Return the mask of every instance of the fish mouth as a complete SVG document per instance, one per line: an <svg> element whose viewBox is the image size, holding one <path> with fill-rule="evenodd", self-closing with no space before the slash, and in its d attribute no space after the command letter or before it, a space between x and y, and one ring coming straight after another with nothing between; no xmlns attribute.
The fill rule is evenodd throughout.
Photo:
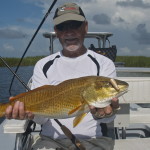
<svg viewBox="0 0 150 150"><path fill-rule="evenodd" d="M111 102L112 98L107 98L109 99L105 99L100 101L96 101L90 104L91 105L97 108L103 108L111 104Z"/></svg>
<svg viewBox="0 0 150 150"><path fill-rule="evenodd" d="M117 98L123 95L129 91L128 89L126 90L121 92L112 97L105 99L101 101L96 101L91 104L89 105L91 105L98 108L103 108L111 104L111 102L113 98Z"/></svg>
<svg viewBox="0 0 150 150"><path fill-rule="evenodd" d="M123 95L129 91L127 88L126 90L119 93L114 97L118 97L117 98Z"/></svg>

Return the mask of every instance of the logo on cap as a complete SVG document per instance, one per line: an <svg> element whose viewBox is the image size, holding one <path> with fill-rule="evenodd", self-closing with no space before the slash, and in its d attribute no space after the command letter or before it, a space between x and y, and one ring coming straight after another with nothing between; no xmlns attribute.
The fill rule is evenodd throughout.
<svg viewBox="0 0 150 150"><path fill-rule="evenodd" d="M78 10L74 7L63 7L59 9L61 10L59 11L71 10Z"/></svg>

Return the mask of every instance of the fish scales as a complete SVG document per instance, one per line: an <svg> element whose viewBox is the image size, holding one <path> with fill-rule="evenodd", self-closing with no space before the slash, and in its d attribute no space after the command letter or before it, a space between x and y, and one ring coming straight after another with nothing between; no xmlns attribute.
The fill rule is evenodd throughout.
<svg viewBox="0 0 150 150"><path fill-rule="evenodd" d="M86 83L87 84L89 82L83 82L82 80L78 82L74 81L73 82L69 80L69 81L64 82L64 83L57 86L52 86L48 88L43 90L42 92L40 91L39 90L36 94L34 93L31 95L27 95L23 101L25 103L26 109L31 111L35 113L35 114L52 114L52 116L55 114L57 114L57 116L55 115L55 118L59 118L63 115L65 115L66 118L66 111L68 112L82 104L81 101L82 98L80 94L81 93L81 89L85 88L84 84L82 83ZM26 104L26 101L28 104L29 100L31 104L35 99L36 103L34 103L34 106ZM19 99L17 99L21 101L23 100ZM38 112L34 111L37 110L38 110ZM41 105L41 101L42 99L42 103ZM35 98L39 97L38 98L38 99ZM51 117L50 115L48 116ZM38 100L38 104L37 102Z"/></svg>
<svg viewBox="0 0 150 150"><path fill-rule="evenodd" d="M34 112L37 114L52 114L52 117L57 111L57 116L54 117L57 117L62 116L63 113L66 114L66 111L70 111L75 108L82 104L81 103L80 101L82 97L81 98L80 92L81 94L81 89L82 87L83 88L82 84L79 85L79 83L73 82L67 82L66 84L62 84L58 86L52 86L53 90L52 89L50 93L49 90L51 89L44 89L44 91L42 92L40 92L36 94L27 96L26 99L31 100L29 99L33 100L35 95L37 98L37 94L39 94L38 97L38 99L39 103L35 103L34 102L34 106L28 107L28 105L27 104L26 109ZM42 99L42 102L45 102L41 104L40 100ZM37 110L38 110L38 112L34 111ZM35 101L37 102L37 100ZM26 106L26 103L25 104ZM50 115L49 116L50 118Z"/></svg>
<svg viewBox="0 0 150 150"><path fill-rule="evenodd" d="M128 85L126 82L106 77L90 76L86 77L84 77L73 79L67 80L55 86L53 85L46 85L30 91L25 93L22 93L10 99L12 100L7 104L1 104L0 107L0 116L2 116L3 115L5 110L8 105L13 105L16 100L23 102L25 105L25 110L31 111L35 114L43 115L48 116L48 117L57 119L62 118L67 118L75 116L77 117L83 115L89 111L88 105L92 105L96 107L101 107L101 103L106 101L110 101L113 97L116 97L122 95L127 91Z"/></svg>

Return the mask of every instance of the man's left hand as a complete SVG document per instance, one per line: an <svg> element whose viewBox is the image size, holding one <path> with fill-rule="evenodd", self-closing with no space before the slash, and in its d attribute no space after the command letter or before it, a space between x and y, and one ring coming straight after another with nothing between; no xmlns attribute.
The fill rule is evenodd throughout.
<svg viewBox="0 0 150 150"><path fill-rule="evenodd" d="M97 108L93 106L89 106L90 108L91 113L97 118L103 118L112 116L113 112L120 109L119 102L118 98L113 98L111 102L111 105L107 106L103 108Z"/></svg>

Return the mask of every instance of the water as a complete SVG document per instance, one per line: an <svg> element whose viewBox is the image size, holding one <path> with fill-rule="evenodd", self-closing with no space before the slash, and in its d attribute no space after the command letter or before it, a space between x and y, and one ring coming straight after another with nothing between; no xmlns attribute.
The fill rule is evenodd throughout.
<svg viewBox="0 0 150 150"><path fill-rule="evenodd" d="M16 95L18 94L26 91L25 87L15 78L15 79L12 86L11 93L10 95L9 90L10 85L13 75L6 67L0 67L0 102L7 102L10 96ZM33 71L33 66L30 66L26 67L20 67L17 73L17 74L24 83L27 84L28 81L32 75ZM12 70L15 70L14 66L13 68L12 66Z"/></svg>

